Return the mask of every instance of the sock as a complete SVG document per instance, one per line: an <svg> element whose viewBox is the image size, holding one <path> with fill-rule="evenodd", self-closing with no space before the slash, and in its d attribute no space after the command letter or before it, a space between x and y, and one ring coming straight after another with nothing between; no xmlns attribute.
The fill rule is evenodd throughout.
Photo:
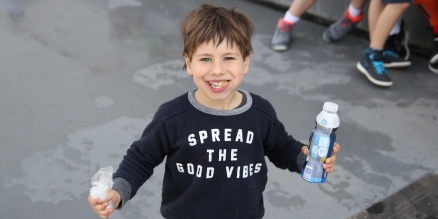
<svg viewBox="0 0 438 219"><path fill-rule="evenodd" d="M300 19L300 17L297 17L293 15L288 11L287 11L284 17L284 20L288 21L286 22L294 23L298 22Z"/></svg>
<svg viewBox="0 0 438 219"><path fill-rule="evenodd" d="M395 35L399 33L400 33L401 29L401 25L402 17L400 17L397 21L394 26L391 30L389 35Z"/></svg>
<svg viewBox="0 0 438 219"><path fill-rule="evenodd" d="M348 9L348 13L354 18L358 17L361 14L362 10L360 9L356 9L350 2Z"/></svg>
<svg viewBox="0 0 438 219"><path fill-rule="evenodd" d="M372 48L370 47L366 49L364 53L370 53L374 54L374 59L372 60L377 61L382 61L383 57L383 49L381 48Z"/></svg>

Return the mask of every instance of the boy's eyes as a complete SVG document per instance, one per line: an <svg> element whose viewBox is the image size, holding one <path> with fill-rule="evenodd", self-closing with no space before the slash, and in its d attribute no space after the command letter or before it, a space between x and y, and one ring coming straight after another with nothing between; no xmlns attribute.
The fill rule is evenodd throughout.
<svg viewBox="0 0 438 219"><path fill-rule="evenodd" d="M211 60L211 58L201 58L200 60L204 62L212 61ZM227 61L228 60L232 60L235 58L231 57L226 57L223 59Z"/></svg>

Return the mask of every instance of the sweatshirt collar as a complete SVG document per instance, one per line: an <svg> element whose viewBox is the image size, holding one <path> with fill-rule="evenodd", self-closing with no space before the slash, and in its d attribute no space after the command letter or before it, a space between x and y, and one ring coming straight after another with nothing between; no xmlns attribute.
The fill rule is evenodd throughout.
<svg viewBox="0 0 438 219"><path fill-rule="evenodd" d="M220 110L212 109L202 105L197 102L194 96L194 94L197 89L198 88L192 88L188 93L188 99L191 104L197 109L202 112L213 115L220 116L228 116L237 115L245 112L251 107L252 103L252 98L249 92L244 90L238 89L237 90L247 97L246 98L246 104L238 108L233 109L229 110Z"/></svg>

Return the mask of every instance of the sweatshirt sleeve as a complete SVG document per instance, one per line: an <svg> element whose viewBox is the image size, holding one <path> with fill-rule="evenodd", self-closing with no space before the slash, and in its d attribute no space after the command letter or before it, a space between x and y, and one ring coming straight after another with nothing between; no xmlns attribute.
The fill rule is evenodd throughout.
<svg viewBox="0 0 438 219"><path fill-rule="evenodd" d="M275 118L272 122L270 129L270 134L266 142L265 149L265 154L273 164L279 168L283 169L287 169L292 172L300 172L305 159L305 155L300 150L306 145L296 140L290 135L286 132L283 124Z"/></svg>
<svg viewBox="0 0 438 219"><path fill-rule="evenodd" d="M305 160L305 156L300 150L306 145L294 139L293 136L287 133L284 126L278 119L275 111L272 105L268 101L264 99L258 98L256 104L260 111L264 112L266 116L264 120L260 121L262 126L267 128L264 128L264 137L263 141L265 154L274 165L279 168L283 169L287 169L292 172L300 172L303 164Z"/></svg>
<svg viewBox="0 0 438 219"><path fill-rule="evenodd" d="M113 175L114 179L120 178L124 180L118 182L123 182L120 187L125 188L129 188L130 192L116 190L120 193L123 193L122 198L122 206L127 202L126 198L130 199L134 197L139 189L151 176L155 167L159 165L164 159L169 150L168 141L166 134L164 122L160 118L158 110L153 119L143 132L142 137L131 145L119 166L118 170Z"/></svg>
<svg viewBox="0 0 438 219"><path fill-rule="evenodd" d="M121 201L116 209L118 210L122 208L130 198L131 196L131 189L130 185L125 179L118 177L117 177L113 179L114 183L112 189L118 192L119 193L121 197Z"/></svg>

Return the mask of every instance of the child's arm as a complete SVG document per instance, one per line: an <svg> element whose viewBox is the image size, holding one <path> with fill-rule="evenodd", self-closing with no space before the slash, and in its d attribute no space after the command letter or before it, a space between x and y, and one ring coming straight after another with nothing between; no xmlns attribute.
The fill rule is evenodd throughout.
<svg viewBox="0 0 438 219"><path fill-rule="evenodd" d="M307 146L300 142L295 140L292 136L287 134L282 123L277 120L273 120L273 124L271 133L278 133L275 135L270 136L271 141L267 145L267 149L265 153L274 164L276 166L282 169L288 169L293 172L300 172L303 164L308 153L308 149ZM332 172L336 159L336 154L340 149L340 144L335 143L331 157L327 159L323 165L323 167L326 171L328 173Z"/></svg>
<svg viewBox="0 0 438 219"><path fill-rule="evenodd" d="M112 214L114 210L115 209L110 208L108 208L110 199L114 203L114 208L118 207L121 201L121 197L119 193L116 191L111 189L108 192L106 200L103 201L99 199L94 199L90 196L88 196L88 201L90 204L92 208L96 213L96 214L102 218L109 218Z"/></svg>

